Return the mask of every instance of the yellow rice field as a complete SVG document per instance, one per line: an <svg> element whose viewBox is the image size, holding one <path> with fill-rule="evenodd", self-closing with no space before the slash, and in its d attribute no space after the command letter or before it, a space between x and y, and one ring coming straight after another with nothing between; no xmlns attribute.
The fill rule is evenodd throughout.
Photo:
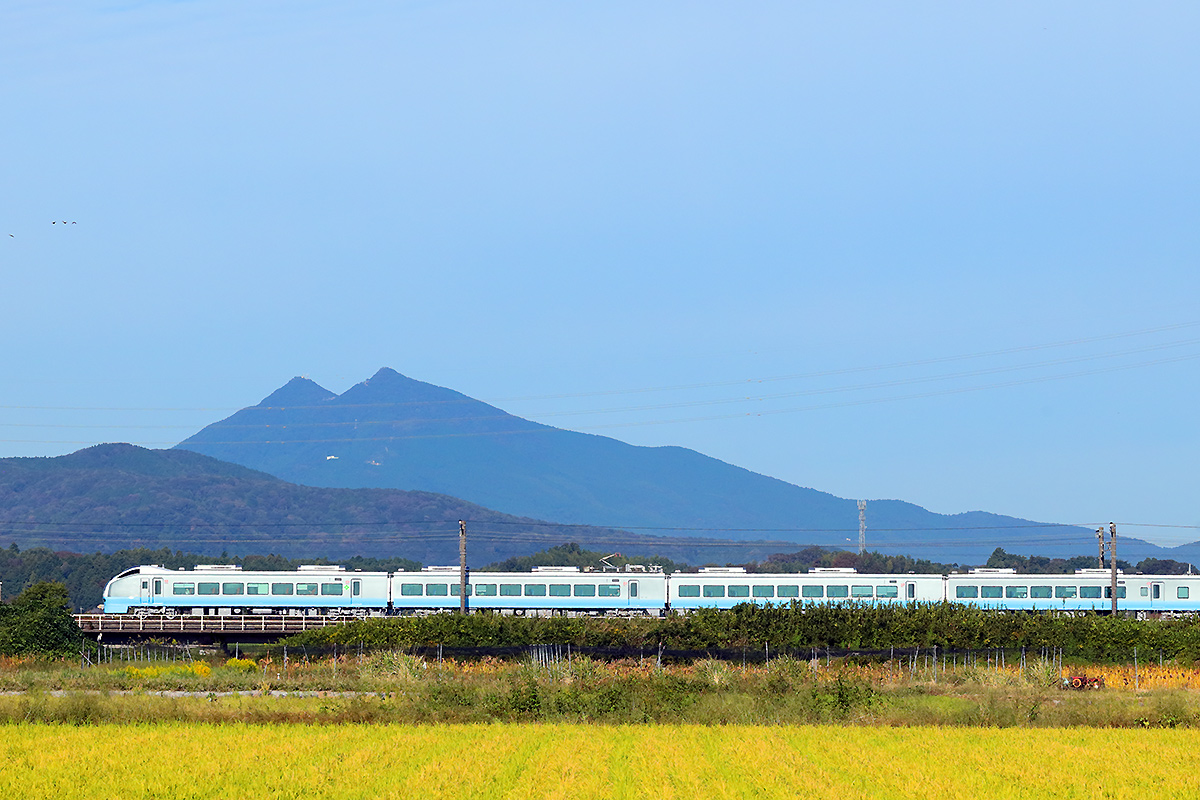
<svg viewBox="0 0 1200 800"><path fill-rule="evenodd" d="M701 800L750 797L925 798L1114 798L1141 796L1200 797L1200 732L1184 730L877 728L824 726L763 727L508 725L452 726L293 726L160 724L151 726L9 726L0 728L0 797L9 798L409 798L640 798Z"/></svg>

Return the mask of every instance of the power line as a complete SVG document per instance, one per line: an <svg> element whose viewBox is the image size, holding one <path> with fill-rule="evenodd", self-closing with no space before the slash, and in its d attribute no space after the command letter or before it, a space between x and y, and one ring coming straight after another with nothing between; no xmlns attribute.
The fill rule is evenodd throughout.
<svg viewBox="0 0 1200 800"><path fill-rule="evenodd" d="M300 521L278 522L165 522L71 521L0 520L0 525L104 526L158 528L177 526L190 528L263 527L319 527L429 525L444 525L457 527L458 519L432 520L357 521L333 522L328 521L306 522ZM648 531L746 533L836 533L857 532L859 528L749 527L668 526L638 526L537 521L469 519L463 520L474 525L502 525L516 527L540 527L594 530L599 529L622 531L644 530ZM1092 523L1033 523L1013 525L936 526L892 528L872 527L873 531L886 532L931 531L1006 530L1074 527L1086 527ZM1121 523L1128 526L1135 523Z"/></svg>

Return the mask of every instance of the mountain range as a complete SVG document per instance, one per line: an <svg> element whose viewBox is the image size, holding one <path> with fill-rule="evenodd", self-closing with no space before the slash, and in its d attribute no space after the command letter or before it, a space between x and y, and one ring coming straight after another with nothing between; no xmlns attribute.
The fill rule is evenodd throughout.
<svg viewBox="0 0 1200 800"><path fill-rule="evenodd" d="M691 563L738 561L762 557L781 550L780 543L730 545L697 539L668 539L601 528L564 526L503 514L449 496L389 489L320 488L296 485L255 470L184 450L150 450L127 444L103 444L54 458L0 458L0 544L15 544L21 551L43 546L56 551L109 553L127 548L169 548L207 554L217 561L224 555L274 554L290 558L343 560L355 556L408 559L425 564L457 564L459 519L468 523L468 562L473 568L572 541L585 541L630 554L659 555Z"/></svg>
<svg viewBox="0 0 1200 800"><path fill-rule="evenodd" d="M559 429L521 418L453 390L415 380L387 368L338 395L303 377L295 378L258 403L208 426L176 446L307 486L335 488L387 488L447 495L518 517L664 535L725 540L767 540L848 547L858 539L858 502L778 480L681 447L639 447L606 437ZM1095 552L1095 532L1086 529L1039 523L979 510L943 516L902 500L884 499L867 503L869 549L949 562L982 563L998 545L1011 552L1064 557ZM1184 559L1189 547L1165 549L1137 539L1121 538L1118 555L1132 560L1147 557Z"/></svg>

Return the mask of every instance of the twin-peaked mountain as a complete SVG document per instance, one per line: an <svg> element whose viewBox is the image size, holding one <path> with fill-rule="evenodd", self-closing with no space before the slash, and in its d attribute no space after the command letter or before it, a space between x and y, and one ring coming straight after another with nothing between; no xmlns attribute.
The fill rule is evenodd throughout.
<svg viewBox="0 0 1200 800"><path fill-rule="evenodd" d="M639 447L605 437L558 429L523 419L455 391L408 378L390 369L384 369L338 396L304 377L292 380L259 403L207 427L177 446L310 486L418 490L456 497L500 512L543 520L639 530L660 535L786 541L849 547L847 540L857 541L857 502L764 476L681 447ZM984 512L941 515L899 500L872 500L868 506L868 545L873 549L965 563L983 563L995 547L1054 556L1085 554L1095 548L1092 531L1050 526ZM1162 549L1127 538L1125 557L1162 554Z"/></svg>

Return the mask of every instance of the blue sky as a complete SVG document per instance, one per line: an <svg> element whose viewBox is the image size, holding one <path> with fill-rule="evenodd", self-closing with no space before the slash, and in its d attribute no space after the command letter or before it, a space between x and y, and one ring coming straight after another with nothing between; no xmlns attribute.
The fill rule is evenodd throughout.
<svg viewBox="0 0 1200 800"><path fill-rule="evenodd" d="M907 499L943 513L980 509L1050 521L1199 525L1196 398L1200 383L1200 253L1196 6L1184 3L946 3L467 2L8 3L0 27L0 267L3 271L0 455L58 455L101 440L168 446L302 373L338 393L385 365L539 421L647 445L681 444L762 473L848 497ZM1126 527L1125 532L1165 543L1200 538L1196 529Z"/></svg>

